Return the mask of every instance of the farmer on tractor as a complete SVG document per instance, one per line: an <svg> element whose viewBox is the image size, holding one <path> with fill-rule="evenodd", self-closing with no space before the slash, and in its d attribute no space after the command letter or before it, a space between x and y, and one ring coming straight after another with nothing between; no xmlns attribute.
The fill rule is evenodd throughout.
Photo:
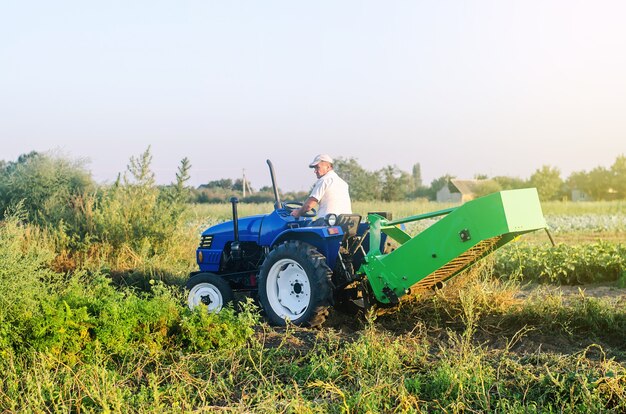
<svg viewBox="0 0 626 414"><path fill-rule="evenodd" d="M313 226L320 226L325 225L324 219L326 215L331 213L336 215L345 214L352 214L351 203L348 184L336 174L333 168L333 159L327 154L318 154L309 165L314 171L318 179L315 184L308 198L299 209L295 209L291 212L291 216L298 218L304 215L317 205L318 206L317 213L318 219L311 224Z"/></svg>

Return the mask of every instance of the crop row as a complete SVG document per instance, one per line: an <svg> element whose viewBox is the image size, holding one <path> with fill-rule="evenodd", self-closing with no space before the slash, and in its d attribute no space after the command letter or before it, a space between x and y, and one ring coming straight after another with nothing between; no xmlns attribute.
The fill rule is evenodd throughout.
<svg viewBox="0 0 626 414"><path fill-rule="evenodd" d="M496 253L494 271L496 275L504 277L514 277L519 276L523 279L546 283L572 284L615 281L626 282L626 244L601 242L577 245L559 244L555 247L543 245L515 244L505 247Z"/></svg>
<svg viewBox="0 0 626 414"><path fill-rule="evenodd" d="M585 231L597 232L616 231L622 231L626 230L626 215L620 215L586 214L577 216L569 215L546 215L546 221L550 230L556 233Z"/></svg>

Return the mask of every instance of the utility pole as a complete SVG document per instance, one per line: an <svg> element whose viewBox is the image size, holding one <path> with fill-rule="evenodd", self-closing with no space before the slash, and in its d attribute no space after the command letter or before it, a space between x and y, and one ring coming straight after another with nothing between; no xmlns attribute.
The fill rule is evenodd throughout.
<svg viewBox="0 0 626 414"><path fill-rule="evenodd" d="M247 197L246 196L246 192L247 190L249 194L252 194L252 189L249 183L246 178L245 171L245 169L242 170L243 173L242 184L243 198Z"/></svg>
<svg viewBox="0 0 626 414"><path fill-rule="evenodd" d="M242 185L243 194L243 198L247 197L246 196L246 182L245 169L242 170L243 174Z"/></svg>

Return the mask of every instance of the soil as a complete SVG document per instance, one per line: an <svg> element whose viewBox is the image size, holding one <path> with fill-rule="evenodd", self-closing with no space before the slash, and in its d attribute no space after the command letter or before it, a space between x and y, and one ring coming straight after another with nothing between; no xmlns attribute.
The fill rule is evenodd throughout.
<svg viewBox="0 0 626 414"><path fill-rule="evenodd" d="M550 286L530 284L521 289L517 297L523 300L530 298L534 295L547 294L561 295L566 303L581 296L592 298L602 298L611 300L616 302L621 303L626 301L626 288L620 288L616 283L610 284L590 284L574 286Z"/></svg>
<svg viewBox="0 0 626 414"><path fill-rule="evenodd" d="M525 329L519 326L505 326L505 319L499 315L489 315L481 318L473 338L475 344L494 350L506 350L521 357L526 357L543 353L562 355L572 355L584 353L588 358L613 358L619 362L626 363L626 344L617 343L609 338L594 338L574 332L554 332L546 333L532 327ZM438 349L437 345L446 342L451 332L462 333L466 326L460 321L451 319L443 321L416 320L415 308L408 311L402 308L377 317L374 323L377 329L397 336L408 334L418 329L428 335L428 339L434 350ZM595 284L578 286L561 286L527 285L514 295L518 305L549 295L561 296L564 304L570 303L581 297L606 299L618 305L626 306L626 288L621 288L614 284ZM285 335L286 328L267 328L262 332L266 347L284 346L304 353L311 349L316 342L320 329L310 329L289 327L290 335ZM329 318L321 329L325 334L336 336L340 341L352 342L368 324L364 316L351 316L331 311Z"/></svg>

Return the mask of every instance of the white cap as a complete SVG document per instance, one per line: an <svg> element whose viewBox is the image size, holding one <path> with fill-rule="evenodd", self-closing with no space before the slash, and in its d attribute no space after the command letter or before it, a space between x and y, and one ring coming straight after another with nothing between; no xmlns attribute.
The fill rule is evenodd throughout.
<svg viewBox="0 0 626 414"><path fill-rule="evenodd" d="M319 164L319 163L323 161L333 164L333 159L327 154L318 154L314 159L309 165L310 168L312 168Z"/></svg>

